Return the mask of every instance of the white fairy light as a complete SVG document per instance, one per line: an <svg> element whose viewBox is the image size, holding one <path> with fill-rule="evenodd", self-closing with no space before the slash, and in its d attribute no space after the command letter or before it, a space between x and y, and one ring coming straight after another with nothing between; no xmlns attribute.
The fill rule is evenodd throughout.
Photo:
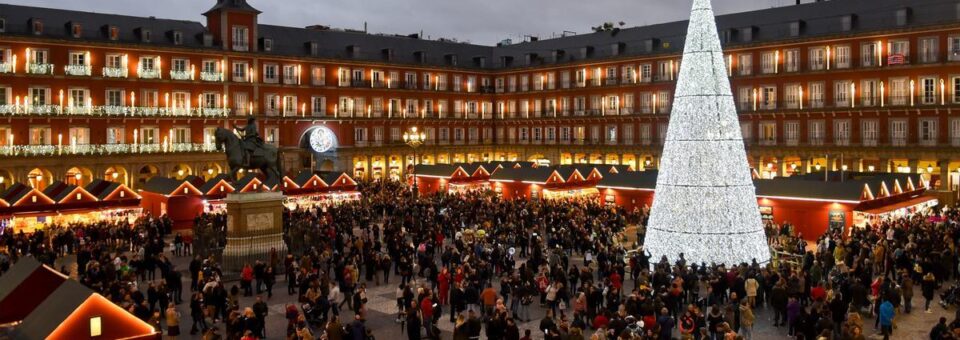
<svg viewBox="0 0 960 340"><path fill-rule="evenodd" d="M733 265L754 260L764 264L771 259L766 240L732 94L710 0L694 0L676 92L663 152L650 219L645 240L645 249L651 253L653 263L665 256L673 263L682 252L687 263L711 263Z"/></svg>

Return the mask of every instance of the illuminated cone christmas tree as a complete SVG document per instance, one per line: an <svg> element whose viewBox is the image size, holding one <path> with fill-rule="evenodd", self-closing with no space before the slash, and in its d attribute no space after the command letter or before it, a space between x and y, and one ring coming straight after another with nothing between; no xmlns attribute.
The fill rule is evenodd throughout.
<svg viewBox="0 0 960 340"><path fill-rule="evenodd" d="M770 257L747 159L710 0L694 0L676 90L657 181L655 195L645 240L645 249L652 254L652 261L657 262L664 255L673 263L682 252L688 264L702 262L732 265L755 260L761 263L768 262Z"/></svg>

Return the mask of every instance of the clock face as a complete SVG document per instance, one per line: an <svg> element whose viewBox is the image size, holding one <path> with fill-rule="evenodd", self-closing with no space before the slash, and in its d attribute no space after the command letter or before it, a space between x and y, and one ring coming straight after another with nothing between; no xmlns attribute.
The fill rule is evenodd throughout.
<svg viewBox="0 0 960 340"><path fill-rule="evenodd" d="M329 128L321 127L314 128L310 134L309 141L311 147L315 152L320 153L328 152L335 147L336 141L336 137L332 131Z"/></svg>

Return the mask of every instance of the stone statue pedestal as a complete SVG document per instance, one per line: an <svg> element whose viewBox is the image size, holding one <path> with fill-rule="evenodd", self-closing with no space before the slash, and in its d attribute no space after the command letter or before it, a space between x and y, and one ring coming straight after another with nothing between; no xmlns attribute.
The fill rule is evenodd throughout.
<svg viewBox="0 0 960 340"><path fill-rule="evenodd" d="M226 272L239 273L245 264L253 265L258 260L270 264L272 251L276 253L277 261L287 253L287 248L283 238L283 194L279 192L263 192L261 193L250 193L228 194L225 200L227 208L227 232L226 245L223 252L222 269Z"/></svg>

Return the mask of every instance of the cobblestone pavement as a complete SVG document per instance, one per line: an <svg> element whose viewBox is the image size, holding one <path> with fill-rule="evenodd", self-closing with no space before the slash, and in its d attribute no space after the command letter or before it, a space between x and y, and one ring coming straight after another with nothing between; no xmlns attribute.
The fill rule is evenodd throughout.
<svg viewBox="0 0 960 340"><path fill-rule="evenodd" d="M368 281L367 325L373 332L377 339L402 339L407 337L401 329L402 325L395 322L397 310L395 296L397 278L393 278L392 284L377 285ZM927 339L929 331L941 316L953 319L955 309L944 309L934 302L931 313L923 313L923 300L918 287L913 300L914 311L910 314L898 314L893 339ZM267 318L267 339L284 339L286 327L284 311L286 305L292 303L297 305L296 296L286 294L286 281L278 275L279 280L275 286L273 298L268 299L264 296L270 308L270 312ZM785 327L772 328L772 311L766 308L757 308L757 322L754 329L754 339L787 339L787 331ZM542 333L537 330L540 320L544 316L545 310L534 304L530 306L531 321L519 323L522 335L524 329L530 329L535 339L542 339ZM184 291L184 300L188 302L177 306L181 314L181 328L185 334L179 338L190 339L200 339L200 335L192 336L186 333L190 329L189 306L189 292ZM449 308L443 308L446 313L437 326L443 331L443 339L452 339L453 324L449 321ZM865 334L871 339L882 339L877 330L872 328L874 318L864 314ZM189 261L189 257L170 257L178 270L186 271ZM341 315L342 320L352 320L354 315L345 305ZM75 263L71 256L63 259L59 265L65 264L75 272ZM251 306L255 297L241 297L240 302L241 306ZM184 286L189 286L188 276L184 275L185 279ZM632 282L625 282L625 287L632 287ZM236 282L227 282L227 287L232 286ZM222 331L223 324L218 324Z"/></svg>

